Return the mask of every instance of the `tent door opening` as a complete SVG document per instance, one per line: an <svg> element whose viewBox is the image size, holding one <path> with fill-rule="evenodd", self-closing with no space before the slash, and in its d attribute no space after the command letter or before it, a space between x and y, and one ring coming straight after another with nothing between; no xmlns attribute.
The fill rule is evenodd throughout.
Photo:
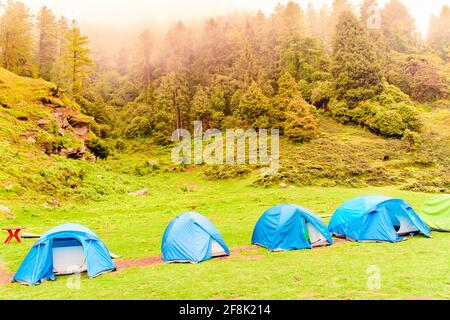
<svg viewBox="0 0 450 320"><path fill-rule="evenodd" d="M309 241L312 247L319 247L328 245L328 242L326 238L310 223L306 223L306 226L307 232L309 236Z"/></svg>
<svg viewBox="0 0 450 320"><path fill-rule="evenodd" d="M213 240L211 240L211 253L212 257L218 257L225 256L227 255L224 249L217 241Z"/></svg>
<svg viewBox="0 0 450 320"><path fill-rule="evenodd" d="M394 212L394 211L387 208L389 216L395 230L399 236L403 236L411 234L415 234L420 232L410 219L408 217L406 214L398 213Z"/></svg>
<svg viewBox="0 0 450 320"><path fill-rule="evenodd" d="M78 273L82 273L87 271L86 260L84 254L84 250L82 244L78 240L74 239L54 239L53 242L52 252L53 256L53 271L55 275L66 275Z"/></svg>

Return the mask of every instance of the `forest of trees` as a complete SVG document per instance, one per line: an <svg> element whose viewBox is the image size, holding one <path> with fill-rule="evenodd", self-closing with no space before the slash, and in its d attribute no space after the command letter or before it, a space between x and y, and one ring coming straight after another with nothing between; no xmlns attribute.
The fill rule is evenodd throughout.
<svg viewBox="0 0 450 320"><path fill-rule="evenodd" d="M202 120L206 128L279 128L286 137L297 142L309 141L318 134L317 117L320 111L341 122L361 125L380 135L401 138L421 131L416 103L437 103L449 98L450 68L450 7L444 6L440 15L431 17L429 34L424 40L416 30L414 19L400 0L392 0L382 9L379 28L369 27L368 10L376 4L376 0L365 0L357 11L349 0L334 0L332 6L317 10L310 4L305 11L295 2L277 5L270 17L260 11L254 14L235 14L207 19L200 25L187 25L178 20L164 35L158 30L144 30L115 54L114 64L90 51L89 41L76 22L55 15L49 8L43 7L34 17L22 2L9 0L0 21L0 66L20 75L41 78L55 83L71 95L82 107L84 112L98 121L97 134L103 137L153 138L156 143L165 144L170 142L172 131L178 128L192 129L193 120Z"/></svg>

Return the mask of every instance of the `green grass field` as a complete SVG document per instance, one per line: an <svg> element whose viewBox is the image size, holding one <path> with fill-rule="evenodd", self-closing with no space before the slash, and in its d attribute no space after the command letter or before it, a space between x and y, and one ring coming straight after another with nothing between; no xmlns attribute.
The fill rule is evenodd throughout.
<svg viewBox="0 0 450 320"><path fill-rule="evenodd" d="M270 253L263 249L245 250L226 259L217 259L197 265L163 265L126 269L90 280L83 274L80 289L71 289L66 285L71 278L63 277L36 287L28 287L15 284L0 285L0 299L446 299L450 298L450 235L434 233L432 239L418 236L398 244L362 243L339 243L334 246L312 250L280 253ZM147 198L137 198L126 195L110 196L107 201L66 204L52 209L36 204L10 200L3 202L16 212L17 219L7 224L28 226L28 232L41 233L58 224L69 222L84 224L94 230L113 252L127 259L159 255L162 234L170 220L182 212L195 210L209 217L222 233L229 247L249 246L255 222L265 210L279 203L295 203L308 207L320 215L333 213L334 209L350 197L366 194L382 194L406 199L416 208L420 208L423 202L435 195L402 191L396 187L344 188L300 187L289 189L252 187L250 179L210 182L204 180L199 172L162 174L145 178L145 184L151 190ZM34 240L26 240L22 245L16 244L1 247L0 255L9 273L15 272ZM373 291L366 288L371 265L381 270L381 289Z"/></svg>

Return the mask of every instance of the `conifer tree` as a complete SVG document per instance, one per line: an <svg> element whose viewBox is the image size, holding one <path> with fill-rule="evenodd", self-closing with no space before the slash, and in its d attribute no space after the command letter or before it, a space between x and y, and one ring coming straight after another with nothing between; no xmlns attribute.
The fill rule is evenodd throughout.
<svg viewBox="0 0 450 320"><path fill-rule="evenodd" d="M270 102L268 98L264 95L261 89L256 82L253 82L243 96L241 97L238 109L241 117L249 127L262 129L263 128L269 128L270 126L269 117L268 113L270 108Z"/></svg>
<svg viewBox="0 0 450 320"><path fill-rule="evenodd" d="M334 36L340 16L345 12L350 11L354 10L353 9L349 0L334 0L332 4L332 8L331 13L327 22L328 22L327 29L327 38L328 36L327 42L331 44L333 40Z"/></svg>
<svg viewBox="0 0 450 320"><path fill-rule="evenodd" d="M82 92L83 84L88 78L91 71L90 68L94 65L90 57L90 51L88 47L89 41L88 37L82 35L79 27L75 21L73 21L71 26L65 35L65 39L66 43L64 47L64 51L62 59L67 67L69 85L72 95L75 96Z"/></svg>
<svg viewBox="0 0 450 320"><path fill-rule="evenodd" d="M382 26L383 32L391 49L401 52L412 52L417 43L417 34L414 20L405 6L398 0L391 0L384 8L382 11Z"/></svg>
<svg viewBox="0 0 450 320"><path fill-rule="evenodd" d="M207 93L202 86L198 86L196 90L195 94L192 100L192 105L191 109L195 120L202 121L204 124L204 128L210 128L210 123L212 119L212 109L211 102L210 98Z"/></svg>
<svg viewBox="0 0 450 320"><path fill-rule="evenodd" d="M50 81L55 61L57 57L58 53L58 46L57 23L56 19L52 11L45 6L43 6L40 11L37 18L38 22L37 26L38 26L39 37L38 48L37 60L38 66L38 76Z"/></svg>
<svg viewBox="0 0 450 320"><path fill-rule="evenodd" d="M8 0L4 13L0 20L0 60L1 66L11 71L20 75L25 75L29 76L33 75L32 64L32 21L29 11L22 2L17 2L12 0Z"/></svg>
<svg viewBox="0 0 450 320"><path fill-rule="evenodd" d="M366 30L361 24L354 14L350 12L344 12L340 18L336 30L333 46L333 52L332 73L334 77L334 86L338 100L345 100L349 105L349 107L354 107L357 102L364 100L369 99L382 91L382 77L381 68L374 49L370 41Z"/></svg>
<svg viewBox="0 0 450 320"><path fill-rule="evenodd" d="M439 16L437 17L433 15L430 20L429 32L427 38L428 43L432 49L440 55L444 60L449 61L448 52L450 48L450 6L445 5L442 10Z"/></svg>
<svg viewBox="0 0 450 320"><path fill-rule="evenodd" d="M288 110L286 114L286 120L284 124L284 134L291 140L297 142L305 142L309 141L315 137L318 132L317 121L311 113L311 107L303 98L300 93L301 92L296 92L293 97L288 106Z"/></svg>

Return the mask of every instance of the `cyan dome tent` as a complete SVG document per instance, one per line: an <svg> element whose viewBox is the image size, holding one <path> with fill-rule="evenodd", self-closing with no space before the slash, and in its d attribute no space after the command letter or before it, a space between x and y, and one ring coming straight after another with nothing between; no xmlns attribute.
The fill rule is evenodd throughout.
<svg viewBox="0 0 450 320"><path fill-rule="evenodd" d="M188 212L176 217L168 226L163 236L162 243L162 258L165 263L173 263L177 262L186 263L197 263L211 259L215 257L230 255L230 252L222 236L212 223L206 217L194 212Z"/></svg>
<svg viewBox="0 0 450 320"><path fill-rule="evenodd" d="M422 217L429 227L437 231L450 232L450 195L445 195L440 197L433 199L425 203L422 209Z"/></svg>
<svg viewBox="0 0 450 320"><path fill-rule="evenodd" d="M404 240L401 236L412 234L421 233L429 238L430 230L408 203L403 200L391 198L383 196L364 196L350 200L337 209L330 222L329 227L330 232L336 236L345 237L351 240L358 241L391 242L396 242Z"/></svg>
<svg viewBox="0 0 450 320"><path fill-rule="evenodd" d="M267 248L272 251L286 251L293 250L310 249L317 246L332 245L333 241L327 227L317 216L307 209L296 205L284 204L273 207L265 212L256 225L254 231L251 243Z"/></svg>
<svg viewBox="0 0 450 320"><path fill-rule="evenodd" d="M90 278L95 277L107 272L116 270L116 267L105 244L98 238L96 234L89 229L83 226L75 224L65 224L54 228L43 235L33 246L11 281L31 285L36 285L45 281L55 280L57 275L63 275L86 272Z"/></svg>

